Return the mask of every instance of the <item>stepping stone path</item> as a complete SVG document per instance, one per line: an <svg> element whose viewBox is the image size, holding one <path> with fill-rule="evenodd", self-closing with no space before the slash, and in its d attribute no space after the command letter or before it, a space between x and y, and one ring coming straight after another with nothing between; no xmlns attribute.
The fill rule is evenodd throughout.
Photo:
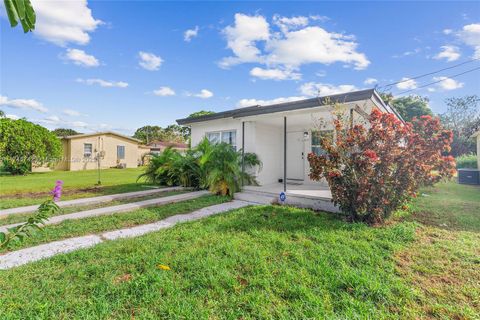
<svg viewBox="0 0 480 320"><path fill-rule="evenodd" d="M101 196L97 197L83 198L71 200L57 202L57 205L62 208L66 207L75 206L80 206L89 205L108 202L121 199L126 199L142 197L152 195L159 193L171 191L180 191L186 189L182 187L169 187L167 188L160 188L148 190L132 192L116 194ZM33 205L27 206L0 210L0 217L6 216L14 214L19 214L32 212L36 211L39 205Z"/></svg>
<svg viewBox="0 0 480 320"><path fill-rule="evenodd" d="M156 222L148 224L107 232L97 235L90 235L57 241L0 255L0 270L4 270L54 256L58 254L62 254L84 248L92 247L105 241L131 237L135 237L160 230L165 228L169 228L178 223L195 220L239 208L255 204L244 201L234 200L234 201L216 205L200 209L187 214L178 214Z"/></svg>
<svg viewBox="0 0 480 320"><path fill-rule="evenodd" d="M167 204L197 198L210 193L207 191L198 191L188 193L147 200L119 205L94 209L73 213L51 217L45 224L46 225L58 224L66 220L80 219L90 217L112 214L131 211L143 208L154 206ZM14 224L0 226L0 232L5 232L10 228L20 225L21 223L16 223Z"/></svg>

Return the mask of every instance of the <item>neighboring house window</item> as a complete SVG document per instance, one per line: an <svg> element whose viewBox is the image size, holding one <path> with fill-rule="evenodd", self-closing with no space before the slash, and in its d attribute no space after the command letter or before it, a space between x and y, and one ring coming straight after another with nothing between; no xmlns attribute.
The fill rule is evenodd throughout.
<svg viewBox="0 0 480 320"><path fill-rule="evenodd" d="M232 130L228 131L210 132L205 133L208 140L212 143L219 143L221 142L229 144L236 149L236 130Z"/></svg>
<svg viewBox="0 0 480 320"><path fill-rule="evenodd" d="M331 138L333 134L333 133L332 129L327 131L312 131L311 136L311 152L317 155L323 155L325 154L325 150L323 150L320 143L322 139L326 138L327 137Z"/></svg>
<svg viewBox="0 0 480 320"><path fill-rule="evenodd" d="M92 144L90 143L84 143L84 157L86 158L90 158L92 154L92 149L93 151Z"/></svg>
<svg viewBox="0 0 480 320"><path fill-rule="evenodd" d="M117 146L117 159L125 159L125 146Z"/></svg>

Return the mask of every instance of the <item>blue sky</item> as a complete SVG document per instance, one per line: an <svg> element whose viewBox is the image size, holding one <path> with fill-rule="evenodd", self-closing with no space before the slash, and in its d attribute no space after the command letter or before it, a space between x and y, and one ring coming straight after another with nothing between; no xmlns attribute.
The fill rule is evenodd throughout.
<svg viewBox="0 0 480 320"><path fill-rule="evenodd" d="M404 3L378 2L239 2L87 1L61 2L32 0L38 17L36 32L24 35L20 27L10 29L2 7L1 29L0 108L11 117L23 117L51 128L70 127L82 132L114 130L131 135L136 128L148 124L165 126L200 109L218 111L255 104L265 104L339 92L379 86L451 66L480 57L480 2L408 2ZM444 112L444 98L480 93L480 70L422 88L418 87L480 66L479 60L414 81L407 81L390 88L394 95L415 88L411 93L429 96L433 112Z"/></svg>

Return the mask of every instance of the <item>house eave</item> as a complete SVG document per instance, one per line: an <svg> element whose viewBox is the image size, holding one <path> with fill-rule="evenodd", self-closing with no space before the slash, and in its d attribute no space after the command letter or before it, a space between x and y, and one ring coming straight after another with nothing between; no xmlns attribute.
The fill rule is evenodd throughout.
<svg viewBox="0 0 480 320"><path fill-rule="evenodd" d="M234 109L200 117L179 119L176 121L180 125L189 125L195 123L228 118L238 118L269 114L275 114L284 112L309 109L339 103L347 103L357 101L362 101L374 98L387 111L389 109L373 88L364 90L308 99L265 106L255 106L238 109Z"/></svg>

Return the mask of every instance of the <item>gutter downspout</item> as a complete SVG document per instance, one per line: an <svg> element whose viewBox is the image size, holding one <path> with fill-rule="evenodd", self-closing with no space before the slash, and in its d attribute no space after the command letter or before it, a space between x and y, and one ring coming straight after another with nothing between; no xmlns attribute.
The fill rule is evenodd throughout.
<svg viewBox="0 0 480 320"><path fill-rule="evenodd" d="M285 115L284 118L284 164L283 183L283 188L285 193L287 190L287 185L286 187L287 179L287 119Z"/></svg>
<svg viewBox="0 0 480 320"><path fill-rule="evenodd" d="M243 189L244 183L245 163L244 161L245 149L245 123L246 122L242 121L242 172L241 185Z"/></svg>

